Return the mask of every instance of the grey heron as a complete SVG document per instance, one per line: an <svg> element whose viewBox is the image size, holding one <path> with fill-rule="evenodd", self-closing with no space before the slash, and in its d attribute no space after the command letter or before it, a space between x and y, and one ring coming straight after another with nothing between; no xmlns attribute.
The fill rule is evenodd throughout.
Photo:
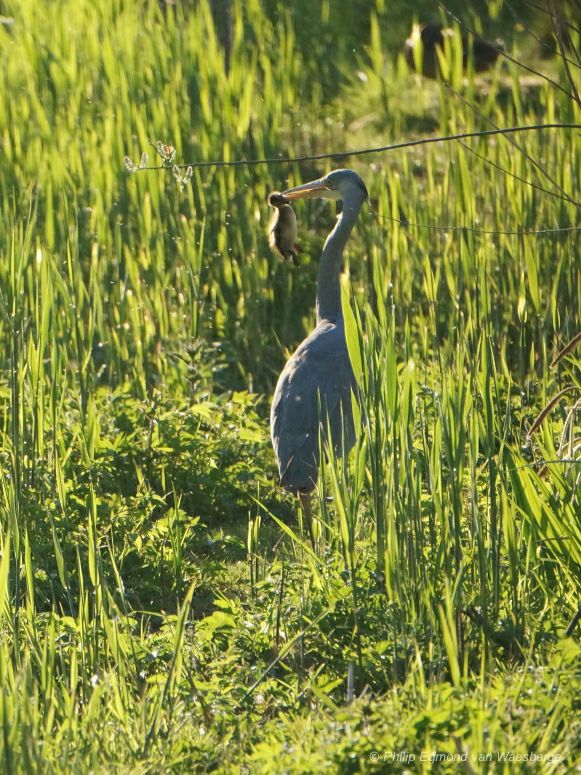
<svg viewBox="0 0 581 775"><path fill-rule="evenodd" d="M270 424L272 441L283 487L299 496L312 541L311 495L317 484L320 458L319 440L321 435L331 445L337 457L347 454L356 441L352 410L352 394L356 394L357 387L347 348L341 303L340 274L343 251L368 193L362 178L352 170L339 169L321 178L283 192L286 201L316 197L343 201L342 211L324 245L318 270L316 301L316 327L300 345L286 364L278 380L271 408Z"/></svg>

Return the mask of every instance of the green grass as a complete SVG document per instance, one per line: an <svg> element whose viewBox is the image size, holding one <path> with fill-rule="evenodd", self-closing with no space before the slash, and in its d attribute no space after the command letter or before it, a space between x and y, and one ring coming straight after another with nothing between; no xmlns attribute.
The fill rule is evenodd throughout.
<svg viewBox="0 0 581 775"><path fill-rule="evenodd" d="M321 243L335 216L327 204L312 202L296 207L304 251L300 268L281 265L266 246L267 192L320 175L324 164L197 169L181 191L170 171L126 173L123 157L154 159L157 139L175 146L177 162L292 155L382 144L421 134L581 118L574 103L548 83L520 81L518 69L505 63L484 78L462 78L452 50L451 89L410 76L397 56L397 29L412 18L407 9L362 2L341 20L327 2L307 25L285 4L234 1L232 52L227 73L207 1L161 8L154 2L9 0L2 11L15 22L0 25L0 759L5 773L320 772L572 772L581 759L579 635L563 635L579 604L581 556L580 347L550 366L553 357L581 330L581 270L578 233L489 234L401 225L400 212L413 224L511 231L577 226L581 169L578 132L554 131L419 148L352 161L372 194L348 245L344 289L349 345L366 400L358 442L348 461L324 463L316 512L317 550L312 551L293 501L279 490L268 432L269 397L284 360L314 323L314 284ZM566 87L565 76L554 61L540 64Z"/></svg>

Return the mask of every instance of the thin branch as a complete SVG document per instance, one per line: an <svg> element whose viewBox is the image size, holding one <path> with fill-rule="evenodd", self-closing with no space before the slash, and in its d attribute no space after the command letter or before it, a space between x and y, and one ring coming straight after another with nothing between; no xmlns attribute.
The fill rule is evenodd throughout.
<svg viewBox="0 0 581 775"><path fill-rule="evenodd" d="M574 350L577 346L581 344L581 330L569 341L567 345L561 349L550 364L551 368L555 367L560 361Z"/></svg>
<svg viewBox="0 0 581 775"><path fill-rule="evenodd" d="M569 624L565 632L565 637L571 637L578 623L581 619L581 606L580 606Z"/></svg>
<svg viewBox="0 0 581 775"><path fill-rule="evenodd" d="M564 388L555 395L541 411L533 423L527 434L527 439L530 439L546 417L557 404L564 395L580 389L578 386L572 385L574 386L568 386Z"/></svg>

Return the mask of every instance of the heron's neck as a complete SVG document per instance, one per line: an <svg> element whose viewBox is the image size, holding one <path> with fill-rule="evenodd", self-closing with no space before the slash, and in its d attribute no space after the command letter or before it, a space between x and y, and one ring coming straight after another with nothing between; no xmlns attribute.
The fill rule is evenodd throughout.
<svg viewBox="0 0 581 775"><path fill-rule="evenodd" d="M343 210L334 228L327 238L323 250L319 267L317 283L317 324L322 320L335 321L342 316L340 286L340 279L341 261L344 249L364 201L362 197L354 197L349 201L344 201Z"/></svg>

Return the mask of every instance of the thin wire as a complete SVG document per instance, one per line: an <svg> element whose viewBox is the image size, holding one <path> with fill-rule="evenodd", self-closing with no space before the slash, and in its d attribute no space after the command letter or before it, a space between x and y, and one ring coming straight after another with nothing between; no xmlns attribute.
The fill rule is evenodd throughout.
<svg viewBox="0 0 581 775"><path fill-rule="evenodd" d="M581 231L581 226L545 228L534 230L492 230L460 225L453 225L445 226L410 222L406 219L400 219L390 216L380 214L370 209L370 213L376 218L398 223L405 227L412 227L440 231L457 231L493 235L530 236L551 233Z"/></svg>
<svg viewBox="0 0 581 775"><path fill-rule="evenodd" d="M548 76L526 65L510 55L498 46L491 44L498 54L525 70L547 81L553 86L574 100L574 95ZM440 0L436 0L437 5L441 8L442 11L473 36L479 37L475 31L461 20L456 14L446 7L444 3Z"/></svg>
<svg viewBox="0 0 581 775"><path fill-rule="evenodd" d="M556 188L560 191L564 198L571 203L579 207L581 205L567 194L567 193L551 175L544 169L542 165L527 152L517 141L510 137L506 137L509 142L522 153L527 160ZM447 82L443 81L446 88L458 99L468 106L472 111L486 122L490 126L498 130L498 126L490 119L475 105L457 91ZM463 142L463 147L467 147Z"/></svg>
<svg viewBox="0 0 581 775"><path fill-rule="evenodd" d="M555 29L555 33L560 51L563 58L563 64L566 76L572 91L574 98L579 106L581 106L581 100L577 86L572 74L565 54L566 50L563 38L563 33L560 24L560 13L558 13L554 0L551 0L552 16Z"/></svg>
<svg viewBox="0 0 581 775"><path fill-rule="evenodd" d="M545 49L555 55L572 65L578 69L581 69L581 65L573 60L563 55L560 51L553 49L553 47L544 42L543 39L523 23L514 9L510 0L505 0L505 4L516 23L531 37L539 44L541 48Z"/></svg>
<svg viewBox="0 0 581 775"><path fill-rule="evenodd" d="M552 12L538 3L532 2L532 0L523 0L526 4L540 12L552 17ZM563 19L563 24L581 35L581 29L576 26L568 21Z"/></svg>
<svg viewBox="0 0 581 775"><path fill-rule="evenodd" d="M149 170L172 169L176 167L180 169L195 168L248 166L279 164L288 164L329 159L341 159L356 156L368 155L423 145L478 137L509 134L528 131L537 131L545 129L581 129L581 123L542 123L538 124L493 129L459 133L451 135L424 138L388 145L347 151L313 154L294 157L281 157L254 159L199 161L175 165L144 166L134 171Z"/></svg>
<svg viewBox="0 0 581 775"><path fill-rule="evenodd" d="M461 141L461 145L469 152L478 158L495 168L502 173L515 179L529 186L546 194L566 202L572 203L573 200L568 196L554 192L534 182L520 176L504 168L482 154L479 153L473 149L467 144Z"/></svg>

